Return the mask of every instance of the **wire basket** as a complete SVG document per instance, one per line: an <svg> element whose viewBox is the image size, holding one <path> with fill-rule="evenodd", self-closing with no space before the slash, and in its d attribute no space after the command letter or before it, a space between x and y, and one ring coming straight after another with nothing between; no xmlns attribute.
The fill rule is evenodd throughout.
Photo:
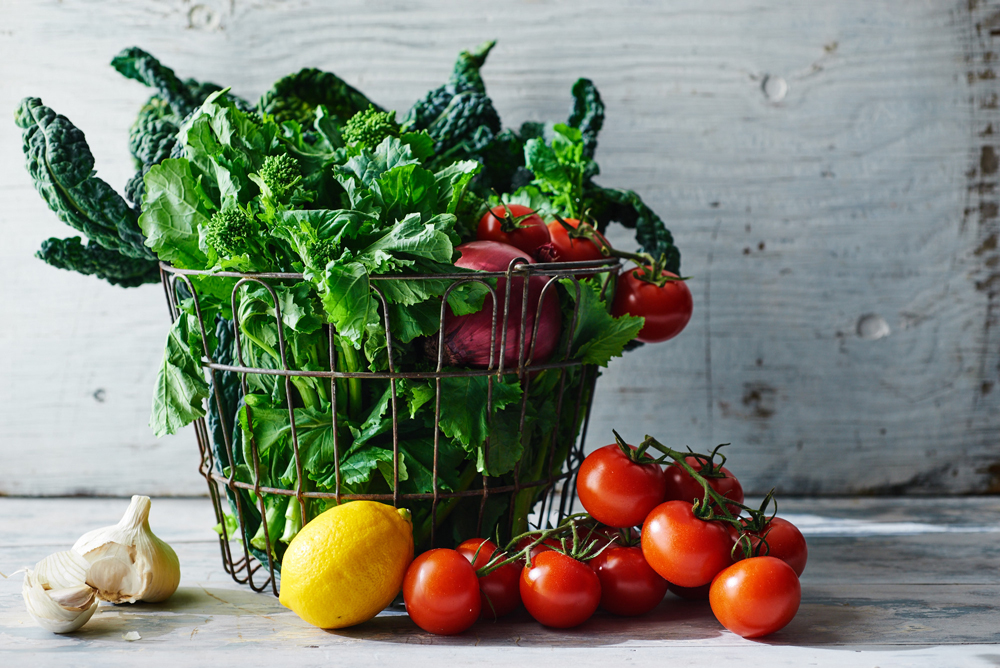
<svg viewBox="0 0 1000 668"><path fill-rule="evenodd" d="M269 547L272 543L265 512L265 495L293 496L300 509L302 525L309 521L310 500L336 503L360 499L390 503L395 506L430 502L430 546L440 543L436 534L443 505L479 501L475 535L479 536L488 500L509 496L508 521L498 521L498 532L506 536L529 527L515 525L515 502L534 508L532 529L560 520L572 511L576 473L584 457L584 446L597 368L569 358L571 337L567 337L565 360L536 364L533 359L542 307L561 279L569 279L568 290L577 290L571 319L561 324L574 332L579 316L581 277L604 276L602 293L613 287L621 264L616 258L593 261L531 264L516 258L506 271L435 275L371 276L371 290L380 308L387 339L388 369L384 371L336 371L333 333L330 325L323 325L330 348L329 370L290 369L276 286L303 280L303 274L214 272L178 269L161 262L160 269L172 322L179 316L180 299L192 299L203 346L202 365L207 371L216 424L209 425L204 417L194 421L200 456L199 472L206 480L220 532L220 547L224 569L239 583L249 585L255 592L269 589L277 596L280 567L272 549L256 550L249 544L255 516ZM487 378L487 421L492 421L494 380L515 374L521 386L520 420L517 438L524 438L530 384L538 372L551 369L558 374L551 441L542 477L522 481L522 460L517 461L506 483L480 471L473 489L439 490L439 457L442 378L479 376ZM287 489L260 485L260 453L252 431L250 441L254 479L239 480L234 466L226 472L227 462L234 462L235 415L226 411L220 391L220 375L238 376L241 396L248 395L248 378L254 374L282 377L286 394L294 464L297 474L294 488ZM392 482L390 493L359 494L343 493L337 405L338 381L342 379L389 380L392 429ZM398 370L394 359L391 314L382 285L388 281L414 281L439 280L451 282L441 297L436 366L433 371ZM293 401L292 379L298 376L329 379L335 480L333 493L306 489ZM435 385L431 493L402 493L400 486L400 442L406 438L399 433L400 401L397 385L402 379L432 381ZM470 283L482 284L489 292L482 308L493 308L489 367L446 370L443 361L447 296L458 287ZM239 289L248 283L265 287L275 310L280 369L246 366L237 305ZM228 365L213 358L197 290L191 278L199 275L237 279L231 293L236 355ZM512 288L519 282L523 287L516 367L505 365ZM540 295L529 346L525 347L529 285L532 275L547 278ZM239 548L233 546L226 518L226 505L238 523ZM561 430L564 410L573 410L572 429ZM485 279L505 278L506 289L500 294ZM490 436L484 443L484 458L489 458Z"/></svg>

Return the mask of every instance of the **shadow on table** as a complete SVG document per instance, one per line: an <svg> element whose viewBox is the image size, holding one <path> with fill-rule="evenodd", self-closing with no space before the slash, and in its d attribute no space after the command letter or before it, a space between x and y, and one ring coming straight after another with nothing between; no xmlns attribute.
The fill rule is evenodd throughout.
<svg viewBox="0 0 1000 668"><path fill-rule="evenodd" d="M246 626L251 626L250 620L259 620L261 626L273 626L272 620L278 615L295 616L280 605L275 597L262 595L249 590L195 587L181 587L165 602L156 604L144 603L112 605L102 604L91 620L80 630L71 634L56 636L35 625L5 628L5 633L61 643L83 643L130 640L125 635L131 632L139 633L139 640L151 640L177 632L190 632L190 637L194 637L199 629L215 618L234 616L246 617Z"/></svg>
<svg viewBox="0 0 1000 668"><path fill-rule="evenodd" d="M388 643L475 646L542 646L575 647L611 646L631 642L675 640L698 641L719 637L724 631L715 619L707 602L701 601L684 601L669 595L658 608L644 616L631 618L617 617L600 611L584 624L571 629L555 629L544 627L533 620L523 608L497 622L479 621L464 633L453 636L437 636L420 630L405 614L381 615L370 621L352 628L333 630L326 632L344 638Z"/></svg>

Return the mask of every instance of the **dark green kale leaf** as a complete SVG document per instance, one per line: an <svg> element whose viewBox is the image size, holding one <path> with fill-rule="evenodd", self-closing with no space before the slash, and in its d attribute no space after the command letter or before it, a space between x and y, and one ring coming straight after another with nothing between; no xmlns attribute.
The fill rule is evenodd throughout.
<svg viewBox="0 0 1000 668"><path fill-rule="evenodd" d="M665 269L676 274L680 272L680 251L674 244L672 235L663 222L642 200L635 192L628 190L604 188L591 183L586 188L583 199L583 207L597 222L598 229L603 232L609 223L616 222L627 228L636 229L636 238L643 252L647 252L657 258L665 253L667 260Z"/></svg>
<svg viewBox="0 0 1000 668"><path fill-rule="evenodd" d="M15 121L23 130L22 135L28 170L38 191L61 220L103 247L136 259L152 259L156 257L144 245L144 238L137 222L137 214L108 184L94 175L94 159L83 133L66 118L47 107L37 98L24 98L15 114Z"/></svg>
<svg viewBox="0 0 1000 668"><path fill-rule="evenodd" d="M153 56L137 47L131 47L125 49L112 59L111 65L125 77L138 81L148 87L157 89L159 98L166 104L177 119L182 119L197 107L202 101L195 98L194 91L176 76L173 70L163 65Z"/></svg>
<svg viewBox="0 0 1000 668"><path fill-rule="evenodd" d="M234 428L237 423L237 412L242 394L240 379L236 372L215 370L211 375L210 392L207 416L207 425L212 439L217 469L219 473L224 473L224 469L230 466L229 455L226 445L227 438L231 438L238 433ZM215 326L215 335L217 343L212 355L213 361L218 364L235 365L235 331L233 321L217 315ZM235 451L237 444L232 444Z"/></svg>
<svg viewBox="0 0 1000 668"><path fill-rule="evenodd" d="M140 165L145 166L156 164L169 157L176 141L176 135L179 128L179 121L165 101L158 96L153 96L140 110L139 114L130 131L129 150Z"/></svg>
<svg viewBox="0 0 1000 668"><path fill-rule="evenodd" d="M423 99L417 102L409 111L403 125L425 129L441 115L454 97L461 93L469 91L485 94L485 85L479 72L496 41L489 41L481 44L471 51L463 51L459 54L448 82L441 86L428 92Z"/></svg>
<svg viewBox="0 0 1000 668"><path fill-rule="evenodd" d="M475 185L476 191L486 197L490 192L509 193L530 182L533 177L525 170L524 141L518 133L508 128L499 133L491 144L482 152L483 166L481 174L476 180Z"/></svg>
<svg viewBox="0 0 1000 668"><path fill-rule="evenodd" d="M574 100L567 125L577 128L581 131L584 147L583 155L587 158L593 158L597 145L597 136L603 126L605 112L605 108L597 88L590 79L580 78L572 87L572 93Z"/></svg>
<svg viewBox="0 0 1000 668"><path fill-rule="evenodd" d="M343 125L346 121L357 113L372 107L381 112L382 108L373 103L362 93L331 73L312 68L308 68L280 79L262 96L259 105L264 113L272 115L278 124L288 121L296 121L303 128L312 127L316 107L324 105L338 126Z"/></svg>
<svg viewBox="0 0 1000 668"><path fill-rule="evenodd" d="M152 260L127 257L117 251L108 249L93 242L82 245L80 237L72 237L67 239L51 238L43 242L41 248L34 256L57 268L74 271L87 275L94 275L114 285L125 287L133 287L148 283L160 282L158 262Z"/></svg>
<svg viewBox="0 0 1000 668"><path fill-rule="evenodd" d="M463 51L458 57L452 75L446 84L431 91L410 109L402 125L404 131L426 130L434 141L435 163L444 165L448 161L466 159L478 157L500 131L501 125L499 116L486 93L484 84L479 71L495 42L490 41L482 44L472 51Z"/></svg>

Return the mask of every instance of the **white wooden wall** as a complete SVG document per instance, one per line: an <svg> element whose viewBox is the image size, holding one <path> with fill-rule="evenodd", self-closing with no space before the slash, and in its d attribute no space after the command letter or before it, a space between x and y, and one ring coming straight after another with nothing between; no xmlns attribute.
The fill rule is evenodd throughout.
<svg viewBox="0 0 1000 668"><path fill-rule="evenodd" d="M998 162L989 133L1000 132L992 30L1000 33L1000 3L971 0L731 0L415 1L324 2L263 0L0 0L0 137L0 494L203 494L192 432L157 441L146 428L150 391L168 322L159 285L127 290L49 267L31 257L43 238L72 234L46 208L29 183L11 113L22 96L37 95L87 132L102 177L120 188L133 171L127 150L128 127L148 91L116 74L107 63L123 46L141 45L183 75L230 85L252 99L280 76L308 65L334 71L384 105L401 110L445 79L457 51L493 37L499 40L483 73L504 123L565 118L572 81L586 75L598 84L609 110L598 153L603 184L635 188L667 220L677 239L696 302L693 322L675 342L643 348L615 362L600 381L590 443L607 442L612 426L632 440L650 432L669 444L703 447L729 440L732 466L749 489L824 494L1000 491L1000 414L996 182Z"/></svg>

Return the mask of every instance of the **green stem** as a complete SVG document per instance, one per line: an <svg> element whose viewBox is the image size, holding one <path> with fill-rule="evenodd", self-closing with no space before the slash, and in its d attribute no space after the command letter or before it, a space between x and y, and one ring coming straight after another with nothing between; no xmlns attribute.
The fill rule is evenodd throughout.
<svg viewBox="0 0 1000 668"><path fill-rule="evenodd" d="M436 515L436 522L435 526L439 526L448 516L457 504L461 497L451 497L438 503ZM470 462L460 476L458 486L455 491L463 491L467 490L475 478L477 473L475 463ZM414 541L416 545L420 545L429 537L431 529L431 522L435 520L434 514L429 514L428 516L414 532Z"/></svg>
<svg viewBox="0 0 1000 668"><path fill-rule="evenodd" d="M362 410L362 384L360 378L348 378L348 415L353 419L357 419ZM345 371L350 372L357 372L361 370L360 360L357 352L351 343L346 341L341 340L340 344L340 348L343 358Z"/></svg>
<svg viewBox="0 0 1000 668"><path fill-rule="evenodd" d="M647 435L640 448L653 448L673 459L675 463L703 487L706 497L710 498L715 504L703 502L695 503L695 514L701 519L726 521L738 528L742 528L742 522L728 510L728 505L735 505L741 508L753 512L757 512L721 495L712 488L707 479L687 463L686 459L690 455L672 449L658 442L655 438ZM717 511L721 511L722 517L718 516ZM615 436L620 439L616 431Z"/></svg>

